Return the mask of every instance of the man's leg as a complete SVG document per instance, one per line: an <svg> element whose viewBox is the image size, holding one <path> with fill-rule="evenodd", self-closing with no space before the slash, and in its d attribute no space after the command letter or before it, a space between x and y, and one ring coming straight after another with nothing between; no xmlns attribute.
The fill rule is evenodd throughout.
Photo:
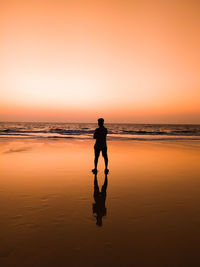
<svg viewBox="0 0 200 267"><path fill-rule="evenodd" d="M102 154L104 158L105 164L105 168L107 171L108 162L107 149L108 148L104 148L102 151Z"/></svg>
<svg viewBox="0 0 200 267"><path fill-rule="evenodd" d="M94 149L95 153L94 166L95 164L95 171L97 168L98 160L100 152L100 150L98 149Z"/></svg>

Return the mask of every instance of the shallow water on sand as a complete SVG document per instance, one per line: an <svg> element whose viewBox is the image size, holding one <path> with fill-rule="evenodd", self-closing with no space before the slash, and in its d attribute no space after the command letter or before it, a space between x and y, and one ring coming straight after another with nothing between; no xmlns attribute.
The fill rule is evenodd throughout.
<svg viewBox="0 0 200 267"><path fill-rule="evenodd" d="M24 267L35 266L143 266L199 266L200 218L200 143L196 141L162 142L112 141L108 143L109 169L106 197L101 195L99 203L95 203L94 194L94 176L91 172L93 165L93 142L89 140L85 141L77 140L17 140L5 139L0 141L0 206L1 210L0 229L0 266ZM103 161L101 157L98 168L97 179L100 191L104 182Z"/></svg>

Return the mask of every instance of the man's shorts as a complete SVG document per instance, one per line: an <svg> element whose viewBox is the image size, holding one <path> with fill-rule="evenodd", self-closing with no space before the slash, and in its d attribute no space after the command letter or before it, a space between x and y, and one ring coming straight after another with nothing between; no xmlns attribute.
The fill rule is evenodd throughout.
<svg viewBox="0 0 200 267"><path fill-rule="evenodd" d="M102 153L103 157L107 157L107 147L101 148L95 148L94 146L95 153L95 157L99 157L100 151L102 151Z"/></svg>

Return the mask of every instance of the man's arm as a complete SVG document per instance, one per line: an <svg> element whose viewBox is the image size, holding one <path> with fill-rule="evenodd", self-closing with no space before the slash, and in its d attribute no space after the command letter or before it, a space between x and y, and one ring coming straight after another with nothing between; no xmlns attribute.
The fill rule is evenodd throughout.
<svg viewBox="0 0 200 267"><path fill-rule="evenodd" d="M97 139L98 133L97 134L97 129L96 129L93 136L93 139Z"/></svg>

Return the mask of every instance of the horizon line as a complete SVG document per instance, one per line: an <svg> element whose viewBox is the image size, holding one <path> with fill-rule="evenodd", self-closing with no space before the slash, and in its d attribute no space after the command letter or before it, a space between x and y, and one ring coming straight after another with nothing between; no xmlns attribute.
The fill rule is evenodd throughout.
<svg viewBox="0 0 200 267"><path fill-rule="evenodd" d="M127 124L144 125L200 125L200 123L148 123L140 122L142 123L126 122L105 122L105 124ZM70 124L98 124L98 122L66 122L43 121L0 121L0 123L53 123Z"/></svg>

